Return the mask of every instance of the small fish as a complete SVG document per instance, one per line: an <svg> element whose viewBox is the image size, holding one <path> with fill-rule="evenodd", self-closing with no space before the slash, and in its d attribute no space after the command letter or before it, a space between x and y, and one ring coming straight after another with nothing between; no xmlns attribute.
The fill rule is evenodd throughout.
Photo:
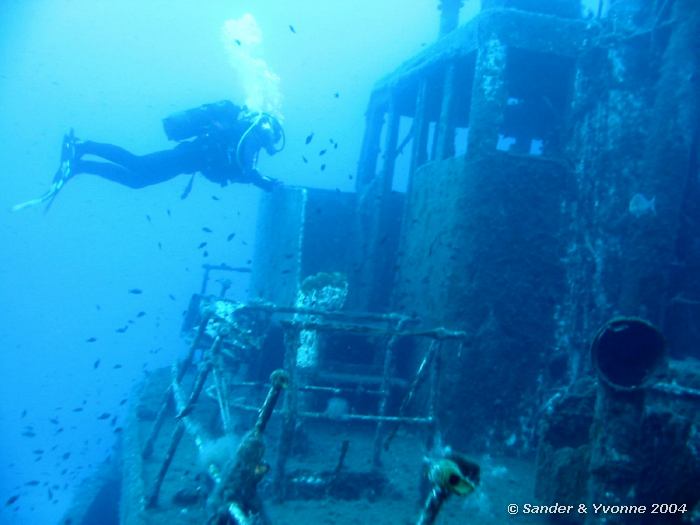
<svg viewBox="0 0 700 525"><path fill-rule="evenodd" d="M203 257L205 258L209 256L208 250L207 252L206 249L203 253Z"/></svg>
<svg viewBox="0 0 700 525"><path fill-rule="evenodd" d="M12 496L6 500L5 506L10 506L16 502L19 498L20 497L18 494Z"/></svg>
<svg viewBox="0 0 700 525"><path fill-rule="evenodd" d="M116 364L111 368L116 369L121 369L122 367L122 365L120 364Z"/></svg>
<svg viewBox="0 0 700 525"><path fill-rule="evenodd" d="M30 430L26 430L21 434L23 437L27 437L32 438L36 436L36 434L35 432Z"/></svg>
<svg viewBox="0 0 700 525"><path fill-rule="evenodd" d="M152 221L151 217L149 216L151 215L146 215L146 218L149 223L153 222Z"/></svg>
<svg viewBox="0 0 700 525"><path fill-rule="evenodd" d="M110 418L112 414L105 412L96 418L99 420L105 420Z"/></svg>
<svg viewBox="0 0 700 525"><path fill-rule="evenodd" d="M339 96L339 92L335 92L334 94L334 98L339 98L340 94Z"/></svg>
<svg viewBox="0 0 700 525"><path fill-rule="evenodd" d="M98 359L94 362L93 367L95 369L97 369L99 366L101 361L102 360Z"/></svg>
<svg viewBox="0 0 700 525"><path fill-rule="evenodd" d="M207 246L208 243L205 241L203 242L202 242L198 245L197 249L201 249Z"/></svg>
<svg viewBox="0 0 700 525"><path fill-rule="evenodd" d="M237 44L235 45L241 46L242 44L240 39L234 39L234 42Z"/></svg>
<svg viewBox="0 0 700 525"><path fill-rule="evenodd" d="M158 242L157 245L160 251L161 249L162 251L162 243L160 242Z"/></svg>
<svg viewBox="0 0 700 525"><path fill-rule="evenodd" d="M166 209L166 212L169 217L171 216L171 211L170 209Z"/></svg>
<svg viewBox="0 0 700 525"><path fill-rule="evenodd" d="M327 149L323 149L319 151L319 156L324 156L327 151Z"/></svg>
<svg viewBox="0 0 700 525"><path fill-rule="evenodd" d="M212 229L211 229L207 227L202 227L202 231L206 233L212 233Z"/></svg>
<svg viewBox="0 0 700 525"><path fill-rule="evenodd" d="M231 233L227 236L226 240L230 242L236 235L236 233Z"/></svg>
<svg viewBox="0 0 700 525"><path fill-rule="evenodd" d="M136 316L138 318L144 317L146 314L146 312L144 311L139 311Z"/></svg>
<svg viewBox="0 0 700 525"><path fill-rule="evenodd" d="M62 459L65 460L66 460L70 457L71 453L70 452L66 452L62 455Z"/></svg>
<svg viewBox="0 0 700 525"><path fill-rule="evenodd" d="M291 32L295 34L296 34L296 31L293 25L289 24L291 25L288 26Z"/></svg>
<svg viewBox="0 0 700 525"><path fill-rule="evenodd" d="M81 407L77 407L72 410L72 411L77 413L78 412L82 412L84 409Z"/></svg>
<svg viewBox="0 0 700 525"><path fill-rule="evenodd" d="M302 159L305 164L308 163L308 159L304 156L302 156Z"/></svg>
<svg viewBox="0 0 700 525"><path fill-rule="evenodd" d="M628 210L635 218L639 218L645 215L651 214L656 215L655 201L656 197L648 200L642 193L636 193L631 199L629 203Z"/></svg>
<svg viewBox="0 0 700 525"><path fill-rule="evenodd" d="M323 171L326 169L326 164L323 164L320 166L320 170Z"/></svg>
<svg viewBox="0 0 700 525"><path fill-rule="evenodd" d="M33 453L37 455L40 455L44 453L44 450L42 449L37 449L33 450Z"/></svg>
<svg viewBox="0 0 700 525"><path fill-rule="evenodd" d="M312 132L306 137L305 142L305 144L308 145L312 140L314 136L314 133Z"/></svg>
<svg viewBox="0 0 700 525"><path fill-rule="evenodd" d="M128 325L123 326L115 330L115 332L120 333L125 333L128 329Z"/></svg>
<svg viewBox="0 0 700 525"><path fill-rule="evenodd" d="M127 399L125 398L124 398L120 400L119 405L122 406L127 403Z"/></svg>
<svg viewBox="0 0 700 525"><path fill-rule="evenodd" d="M214 195L212 195L211 198L212 200L219 201L220 199L220 198Z"/></svg>
<svg viewBox="0 0 700 525"><path fill-rule="evenodd" d="M25 409L23 409L21 413L21 418L22 418L26 417L27 413L27 410Z"/></svg>
<svg viewBox="0 0 700 525"><path fill-rule="evenodd" d="M177 300L176 299L176 298L173 294L169 294L168 297L173 301Z"/></svg>
<svg viewBox="0 0 700 525"><path fill-rule="evenodd" d="M31 480L27 482L26 481L25 485L30 486L37 486L41 483L40 482L39 480Z"/></svg>
<svg viewBox="0 0 700 525"><path fill-rule="evenodd" d="M133 289L129 289L128 291L130 294L139 295L143 293L143 292L141 289L137 288L131 288Z"/></svg>

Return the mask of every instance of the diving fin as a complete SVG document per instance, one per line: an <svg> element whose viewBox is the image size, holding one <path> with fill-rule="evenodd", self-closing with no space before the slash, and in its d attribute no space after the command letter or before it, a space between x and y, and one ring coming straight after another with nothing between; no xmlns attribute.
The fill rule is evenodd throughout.
<svg viewBox="0 0 700 525"><path fill-rule="evenodd" d="M48 191L40 197L33 199L17 204L12 207L12 211L19 211L26 208L36 206L48 201L46 212L51 204L53 200L56 196L63 185L62 179L59 183L53 183Z"/></svg>
<svg viewBox="0 0 700 525"><path fill-rule="evenodd" d="M180 196L181 200L183 200L188 197L192 189L194 180L194 175L192 175L188 183Z"/></svg>
<svg viewBox="0 0 700 525"><path fill-rule="evenodd" d="M75 145L76 141L72 127L68 134L64 135L61 151L60 165L54 176L51 186L48 191L39 197L13 206L11 211L18 211L30 207L36 206L46 202L45 212L48 211L53 201L67 180L73 176L73 166L75 159Z"/></svg>

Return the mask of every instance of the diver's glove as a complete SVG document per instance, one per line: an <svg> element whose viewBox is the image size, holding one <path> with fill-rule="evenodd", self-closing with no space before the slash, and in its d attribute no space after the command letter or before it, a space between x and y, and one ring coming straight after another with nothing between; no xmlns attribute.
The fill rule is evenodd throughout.
<svg viewBox="0 0 700 525"><path fill-rule="evenodd" d="M271 177L263 176L262 179L262 183L259 187L268 192L273 191L276 187L284 185L280 180Z"/></svg>
<svg viewBox="0 0 700 525"><path fill-rule="evenodd" d="M257 169L248 170L248 171L238 178L239 182L251 183L268 192L272 191L275 187L283 184L277 179L262 175Z"/></svg>
<svg viewBox="0 0 700 525"><path fill-rule="evenodd" d="M271 192L275 188L282 185L282 182L280 180L266 176L261 175L253 182L260 188L267 192Z"/></svg>

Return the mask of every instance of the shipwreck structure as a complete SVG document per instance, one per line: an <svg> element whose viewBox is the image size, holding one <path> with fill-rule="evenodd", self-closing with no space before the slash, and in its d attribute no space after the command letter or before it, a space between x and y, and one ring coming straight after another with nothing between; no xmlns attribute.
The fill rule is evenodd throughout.
<svg viewBox="0 0 700 525"><path fill-rule="evenodd" d="M480 14L459 26L460 0L441 0L440 38L376 84L370 95L354 193L282 187L263 197L260 207L249 301L243 304L203 292L194 297L184 331L195 336L188 366L200 355L199 376L185 374L181 365L170 374L154 374L125 433L120 516L122 525L157 523L189 508L192 520L201 520L208 488L203 480L187 493L178 485L196 453L175 451L186 427L192 427L196 447L237 431L232 415L258 411L272 369L286 370L280 418L272 414L269 442L277 454L273 466L264 465L257 453L248 476L254 488L270 467L268 494L276 498L379 497L390 483L381 468L397 433L420 442L424 451L442 442L468 452L533 458L538 447L538 493L543 499L611 497L617 503L631 493L646 497L652 490L638 485L644 471L677 481L665 496L683 498L690 513L699 501L700 435L697 358L700 341L700 5L692 0L610 0L584 17L579 0L483 0ZM347 441L320 474L289 465L298 444L338 421L364 426L371 466L363 472L346 470ZM654 462L631 453L640 428L651 437L665 420L671 430L662 434L668 462L654 446ZM165 459L141 453L150 433L168 451ZM614 451L630 451L627 463L617 461ZM224 332L201 333L212 321ZM237 269L206 267L205 285L210 273ZM622 325L605 323L617 316L629 316ZM76 509L71 522L88 524ZM593 365L587 354L596 334ZM149 487L157 478L160 495ZM567 479L567 465L577 476Z"/></svg>
<svg viewBox="0 0 700 525"><path fill-rule="evenodd" d="M358 177L358 266L354 276L359 301L364 307L414 312L423 319L437 318L472 335L470 351L449 357L451 376L443 383L438 410L450 439L483 447L516 441L528 447L539 403L589 369L584 353L595 330L614 314L640 315L663 329L675 357L696 354L700 338L694 319L698 319L700 207L698 197L698 7L691 2L612 2L603 18L578 19L578 2L500 2L484 2L481 15L447 35L377 84L367 112L367 128ZM410 161L401 173L395 155L410 144ZM401 132L404 120L412 129L407 146ZM405 193L393 191L398 177L405 177ZM634 205L643 199L656 205L642 211Z"/></svg>

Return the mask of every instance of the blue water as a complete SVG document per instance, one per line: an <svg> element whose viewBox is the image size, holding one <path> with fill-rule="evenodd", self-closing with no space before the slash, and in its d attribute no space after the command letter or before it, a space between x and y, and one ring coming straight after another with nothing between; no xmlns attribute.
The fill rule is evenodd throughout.
<svg viewBox="0 0 700 525"><path fill-rule="evenodd" d="M61 136L72 126L80 138L115 143L140 154L169 147L161 127L161 118L172 112L227 98L238 102L242 92L221 40L223 21L251 12L264 35L264 59L281 80L282 105L288 141L288 149L271 159L262 154L259 170L286 183L351 190L364 126L364 112L372 84L435 38L438 26L437 1L407 3L402 0L340 2L220 1L105 1L83 0L8 1L0 2L0 313L0 437L0 524L49 524L58 521L80 482L109 456L132 389L149 370L171 363L184 350L179 335L181 316L191 294L199 290L202 262L244 265L252 255L258 188L241 185L220 188L199 176L188 199L179 199L189 177L184 175L156 186L135 191L85 174L68 182L47 215L37 208L11 213L10 206L45 192L57 166ZM314 150L333 139L340 145L323 158L328 168L321 173L316 150L304 165L305 137L314 131ZM237 280L232 296L245 297L245 280ZM207 240L208 258L196 246ZM476 2L467 2L465 14L476 9ZM140 295L127 293L132 287L144 290Z"/></svg>

